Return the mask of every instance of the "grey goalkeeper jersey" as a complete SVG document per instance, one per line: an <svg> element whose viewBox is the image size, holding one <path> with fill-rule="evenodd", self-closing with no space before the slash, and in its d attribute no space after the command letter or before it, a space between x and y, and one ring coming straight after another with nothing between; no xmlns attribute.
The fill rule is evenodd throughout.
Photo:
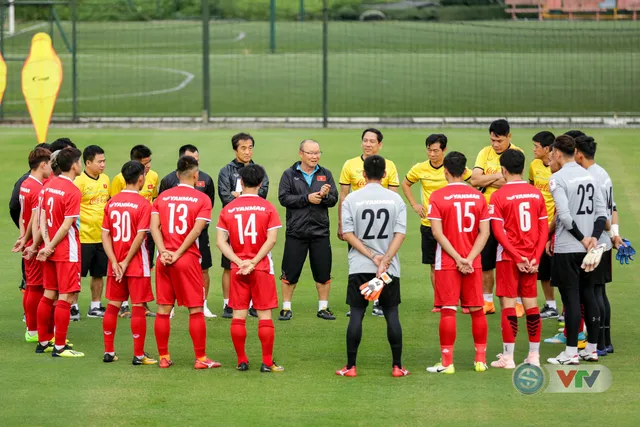
<svg viewBox="0 0 640 427"><path fill-rule="evenodd" d="M585 247L568 231L573 228L572 223L574 221L582 234L586 237L592 236L595 219L599 217L606 217L606 206L596 180L589 171L583 168L575 162L568 162L557 172L552 175L549 182L549 186L553 197L556 209L556 227L554 253L586 253Z"/></svg>
<svg viewBox="0 0 640 427"><path fill-rule="evenodd" d="M370 183L360 190L350 193L345 199L342 206L342 233L352 233L368 247L377 254L384 255L388 249L394 237L394 233L406 234L406 205L398 194L385 188L378 184ZM349 274L368 273L376 273L378 268L371 259L352 248L348 253L349 267ZM387 270L391 276L400 277L400 265L397 253Z"/></svg>
<svg viewBox="0 0 640 427"><path fill-rule="evenodd" d="M598 188L605 203L607 221L611 221L613 211L616 205L614 200L612 182L606 170L595 163L586 170L595 178ZM612 249L612 243L611 239L606 232L603 232L598 242L606 244L606 250Z"/></svg>

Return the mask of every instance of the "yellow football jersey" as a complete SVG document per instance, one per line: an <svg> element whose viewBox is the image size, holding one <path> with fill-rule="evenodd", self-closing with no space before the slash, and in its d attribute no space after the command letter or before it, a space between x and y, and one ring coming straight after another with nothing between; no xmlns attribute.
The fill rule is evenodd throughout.
<svg viewBox="0 0 640 427"><path fill-rule="evenodd" d="M159 178L157 173L153 170L149 170L145 177L145 181L142 190L138 193L146 199L151 203L158 196L158 192ZM113 197L120 192L126 187L126 183L121 173L114 177L112 184L111 191L111 197Z"/></svg>
<svg viewBox="0 0 640 427"><path fill-rule="evenodd" d="M490 175L502 172L501 171L500 160L500 154L496 153L492 146L487 146L480 151L477 157L474 168L479 168L483 170L485 175ZM491 196L498 188L493 187L487 187L480 190L484 193L487 203L489 203ZM520 151L524 151L513 144L510 144L509 149L515 149Z"/></svg>
<svg viewBox="0 0 640 427"><path fill-rule="evenodd" d="M81 243L101 243L102 229L102 225L104 213L104 209L109 199L110 189L110 181L108 175L102 174L95 180L84 172L75 179L74 183L80 190L82 194L80 209L80 224L79 231Z"/></svg>
<svg viewBox="0 0 640 427"><path fill-rule="evenodd" d="M448 184L444 174L444 169L443 165L436 168L432 166L430 161L428 159L427 161L419 163L413 166L407 174L406 179L413 184L419 181L421 185L421 202L426 209L428 209L430 195L435 191L442 188ZM466 181L470 179L472 172L470 169L466 168L462 178ZM430 222L428 218L424 218L420 221L422 225L430 227Z"/></svg>
<svg viewBox="0 0 640 427"><path fill-rule="evenodd" d="M358 156L345 162L340 175L339 183L342 185L351 185L351 191L355 191L364 187L367 184L363 175L364 163L363 156ZM381 181L381 185L386 188L393 187L397 187L400 185L396 166L391 160L385 159L386 163L385 176Z"/></svg>
<svg viewBox="0 0 640 427"><path fill-rule="evenodd" d="M547 210L549 225L554 221L555 211L555 205L549 186L549 181L552 174L549 166L545 166L542 160L536 158L531 164L529 170L529 182L537 188L542 194L545 200L546 210Z"/></svg>

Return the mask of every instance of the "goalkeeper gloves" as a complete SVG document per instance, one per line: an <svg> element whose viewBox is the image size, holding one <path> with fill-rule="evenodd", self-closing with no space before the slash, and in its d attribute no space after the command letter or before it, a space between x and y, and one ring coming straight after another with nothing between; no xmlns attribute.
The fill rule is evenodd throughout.
<svg viewBox="0 0 640 427"><path fill-rule="evenodd" d="M631 246L631 242L627 239L622 239L625 246L619 246L617 252L616 258L620 263L621 265L625 264L629 264L629 261L634 261L633 257L636 253L636 250Z"/></svg>
<svg viewBox="0 0 640 427"><path fill-rule="evenodd" d="M385 285L391 283L392 279L387 273L383 273L380 278L375 278L364 284L360 286L361 293L366 300L370 301L374 301L378 299Z"/></svg>
<svg viewBox="0 0 640 427"><path fill-rule="evenodd" d="M584 258L582 262L581 268L587 272L591 272L595 270L595 269L599 264L606 246L605 244L601 244L590 250Z"/></svg>

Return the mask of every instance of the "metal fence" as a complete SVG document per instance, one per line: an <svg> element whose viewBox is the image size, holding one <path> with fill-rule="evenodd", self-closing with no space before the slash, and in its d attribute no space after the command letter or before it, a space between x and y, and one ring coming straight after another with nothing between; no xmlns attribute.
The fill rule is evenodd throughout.
<svg viewBox="0 0 640 427"><path fill-rule="evenodd" d="M64 66L64 80L53 119L70 120L99 117L111 120L141 118L177 118L216 120L225 118L339 121L343 118L380 118L391 121L409 117L484 117L503 116L527 117L640 115L640 23L616 21L495 21L451 22L381 21L330 21L325 9L324 19L316 21L219 21L211 18L207 0L190 16L166 11L176 0L81 2L70 0L30 6L41 11L20 15L18 5L15 31L10 35L4 30L0 46L8 67L8 82L2 107L3 120L28 118L20 86L20 70L34 33L49 32ZM130 21L96 21L106 11L132 17ZM156 21L154 15L171 18ZM2 12L6 18L6 0Z"/></svg>

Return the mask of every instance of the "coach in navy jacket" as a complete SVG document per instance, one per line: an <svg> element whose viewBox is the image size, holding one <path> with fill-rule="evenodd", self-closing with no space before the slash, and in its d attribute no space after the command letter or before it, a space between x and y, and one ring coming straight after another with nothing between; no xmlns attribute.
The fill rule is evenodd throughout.
<svg viewBox="0 0 640 427"><path fill-rule="evenodd" d="M328 320L336 320L328 307L328 299L330 286L332 257L331 257L329 208L334 207L338 200L338 191L331 172L318 164L321 154L319 143L312 140L305 140L300 144L299 153L301 159L283 173L280 181L278 197L281 205L286 208L286 238L282 264L283 300L283 308L279 315L279 320L288 320L292 318L291 303L292 295L301 273L308 251L310 256L310 264L318 292L319 302L317 317Z"/></svg>

